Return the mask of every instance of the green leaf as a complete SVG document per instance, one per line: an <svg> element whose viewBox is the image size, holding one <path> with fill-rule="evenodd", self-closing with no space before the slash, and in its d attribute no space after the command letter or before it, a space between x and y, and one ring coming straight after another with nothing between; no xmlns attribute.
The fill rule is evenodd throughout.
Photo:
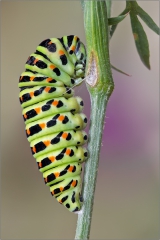
<svg viewBox="0 0 160 240"><path fill-rule="evenodd" d="M111 64L112 69L116 70L116 71L121 73L127 76L132 76L119 69L112 65Z"/></svg>
<svg viewBox="0 0 160 240"><path fill-rule="evenodd" d="M133 1L129 1L127 0L126 3L126 9L128 9L132 11L136 14L137 12L137 10L139 6L137 2L138 1L133 0L135 1L131 0Z"/></svg>
<svg viewBox="0 0 160 240"><path fill-rule="evenodd" d="M119 17L108 18L108 25L113 25L117 24L123 20L128 14L127 12L127 14L118 16Z"/></svg>
<svg viewBox="0 0 160 240"><path fill-rule="evenodd" d="M136 16L131 10L130 15L132 30L133 34L137 50L140 57L145 66L149 69L150 69L149 57L150 55L149 50L149 46L147 36L137 16Z"/></svg>
<svg viewBox="0 0 160 240"><path fill-rule="evenodd" d="M110 39L112 37L116 29L118 24L114 24L116 25L112 25L110 32ZM128 13L129 11L130 10L126 9L120 14L118 15L121 16L122 16Z"/></svg>
<svg viewBox="0 0 160 240"><path fill-rule="evenodd" d="M146 23L146 25L156 33L159 35L160 35L160 29L149 15L139 6L138 8L138 12L137 12L139 17Z"/></svg>

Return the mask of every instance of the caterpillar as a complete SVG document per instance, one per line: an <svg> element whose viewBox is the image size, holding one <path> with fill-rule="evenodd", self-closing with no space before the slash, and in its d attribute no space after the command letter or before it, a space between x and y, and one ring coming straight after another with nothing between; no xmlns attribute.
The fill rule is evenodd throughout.
<svg viewBox="0 0 160 240"><path fill-rule="evenodd" d="M77 36L71 35L60 38L53 38L47 39L41 42L36 49L35 53L30 55L25 65L25 70L20 76L18 85L20 89L19 99L21 104L23 117L26 125L25 130L31 149L33 156L36 160L40 172L42 172L45 184L50 187L50 191L53 196L71 212L76 212L80 210L82 205L81 188L81 180L82 162L86 161L88 153L85 147L81 147L87 142L87 134L82 130L86 127L87 121L87 117L81 112L83 108L83 102L81 98L73 96L74 92L72 88L73 86L81 83L84 78L86 61L86 52L85 47Z"/></svg>

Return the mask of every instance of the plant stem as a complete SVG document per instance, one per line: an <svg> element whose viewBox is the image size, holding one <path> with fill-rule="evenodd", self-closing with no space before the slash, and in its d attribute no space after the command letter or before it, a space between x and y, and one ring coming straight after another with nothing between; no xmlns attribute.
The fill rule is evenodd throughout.
<svg viewBox="0 0 160 240"><path fill-rule="evenodd" d="M111 12L112 0L104 0L106 1L107 9L107 17L110 18L111 16Z"/></svg>
<svg viewBox="0 0 160 240"><path fill-rule="evenodd" d="M92 99L92 107L93 109L91 113L91 119L93 119L93 121L91 121L90 132L90 143L88 144L88 148L90 155L90 156L85 166L84 178L83 185L84 186L83 191L83 201L84 201L82 209L82 213L78 215L77 228L76 235L75 239L89 239L91 221L94 198L94 194L95 190L97 173L98 168L99 156L100 146L102 134L102 131L101 126L103 126L103 122L105 114L106 106L106 96L101 95L103 96L99 97L98 95L93 98Z"/></svg>
<svg viewBox="0 0 160 240"><path fill-rule="evenodd" d="M102 135L104 123L105 113L108 100L114 88L114 84L112 78L110 61L109 56L109 34L107 14L107 10L105 1L83 1L84 17L84 23L86 36L87 46L87 76L95 80L93 81L97 83L93 86L88 86L88 90L90 94L91 102L91 117L89 139L88 147L89 153L89 158L85 164L84 175L83 187L82 192L83 201L84 201L81 212L78 216L77 227L75 239L89 239L90 230L95 189L98 166Z"/></svg>

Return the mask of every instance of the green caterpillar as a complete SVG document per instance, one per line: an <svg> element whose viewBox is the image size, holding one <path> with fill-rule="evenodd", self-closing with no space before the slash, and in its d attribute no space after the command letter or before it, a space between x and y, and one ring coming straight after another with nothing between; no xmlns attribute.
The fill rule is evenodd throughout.
<svg viewBox="0 0 160 240"><path fill-rule="evenodd" d="M79 211L82 205L81 192L81 179L80 175L82 170L82 164L87 158L87 149L81 146L87 142L87 134L82 130L86 127L87 120L86 116L81 112L83 108L83 100L79 97L73 97L73 90L69 89L76 84L80 84L84 77L86 61L86 53L84 45L77 36L70 35L59 38L53 38L47 39L40 43L35 52L29 56L25 66L26 71L22 73L19 80L20 95L19 96L20 102L23 109L22 113L26 126L26 133L31 149L33 156L36 160L39 169L43 174L44 181L50 188L51 194L55 196L59 203L63 204L69 211L74 212Z"/></svg>

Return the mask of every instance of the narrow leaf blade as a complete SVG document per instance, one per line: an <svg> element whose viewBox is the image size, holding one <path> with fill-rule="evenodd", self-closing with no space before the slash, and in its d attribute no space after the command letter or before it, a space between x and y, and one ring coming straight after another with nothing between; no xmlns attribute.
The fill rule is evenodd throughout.
<svg viewBox="0 0 160 240"><path fill-rule="evenodd" d="M110 39L112 37L118 25L119 24L114 24L116 25L112 25L110 32ZM118 15L121 16L126 14L130 11L127 9L126 9L121 13Z"/></svg>
<svg viewBox="0 0 160 240"><path fill-rule="evenodd" d="M122 74L127 75L125 76L130 76L130 77L132 76L119 69L112 65L111 64L111 68Z"/></svg>
<svg viewBox="0 0 160 240"><path fill-rule="evenodd" d="M108 18L108 25L113 25L117 24L123 20L128 14L127 12L127 14L118 16L119 17Z"/></svg>
<svg viewBox="0 0 160 240"><path fill-rule="evenodd" d="M138 9L138 15L146 24L146 25L156 33L159 35L160 35L160 29L150 16L139 6Z"/></svg>
<svg viewBox="0 0 160 240"><path fill-rule="evenodd" d="M130 12L131 25L136 47L139 55L142 61L147 68L150 69L149 57L150 55L149 50L149 46L147 36L143 28L143 27L137 17L133 12Z"/></svg>

